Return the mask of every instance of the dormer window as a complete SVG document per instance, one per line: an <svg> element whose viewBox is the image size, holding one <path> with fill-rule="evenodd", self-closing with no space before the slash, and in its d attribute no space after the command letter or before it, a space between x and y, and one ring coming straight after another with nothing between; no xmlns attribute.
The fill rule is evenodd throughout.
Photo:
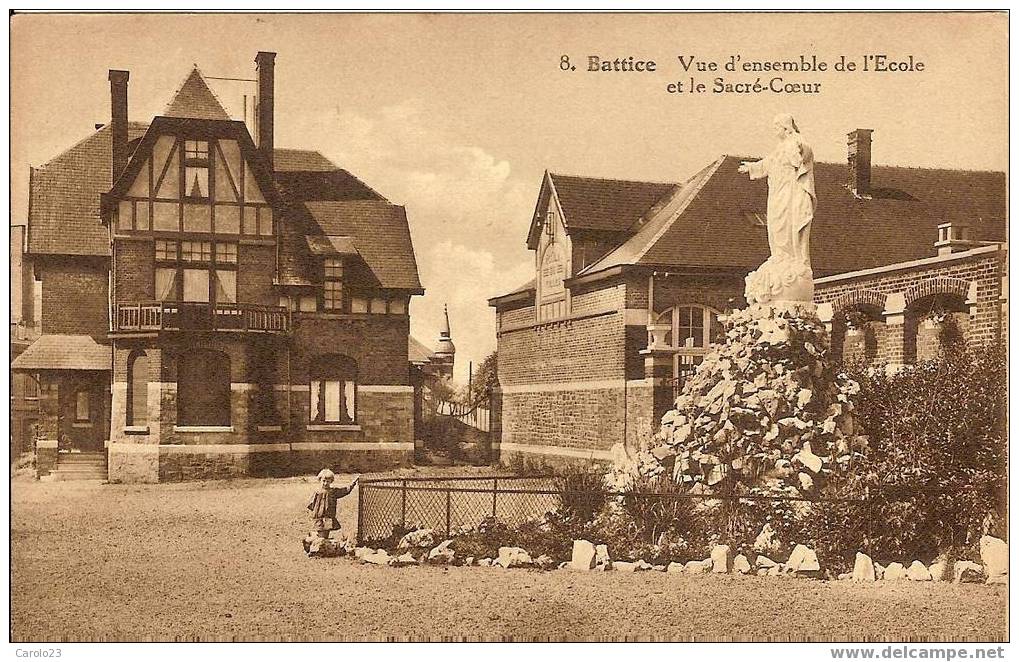
<svg viewBox="0 0 1019 662"><path fill-rule="evenodd" d="M553 210L549 210L546 215L545 228L549 243L554 242L555 236L555 213Z"/></svg>
<svg viewBox="0 0 1019 662"><path fill-rule="evenodd" d="M203 141L186 140L185 145L185 197L204 200L209 198L209 142Z"/></svg>
<svg viewBox="0 0 1019 662"><path fill-rule="evenodd" d="M742 214L745 219L750 225L758 227L767 227L767 223L766 214L760 212L743 210Z"/></svg>

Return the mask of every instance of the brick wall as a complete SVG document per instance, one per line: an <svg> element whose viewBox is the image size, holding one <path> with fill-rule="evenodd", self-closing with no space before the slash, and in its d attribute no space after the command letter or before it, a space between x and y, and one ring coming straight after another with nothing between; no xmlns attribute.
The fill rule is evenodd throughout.
<svg viewBox="0 0 1019 662"><path fill-rule="evenodd" d="M42 332L48 334L91 335L97 337L105 337L109 329L108 312L108 272L107 261L90 258L77 259L69 257L35 256L34 260L35 272L42 280Z"/></svg>
<svg viewBox="0 0 1019 662"><path fill-rule="evenodd" d="M277 293L273 286L273 278L275 270L276 251L275 246L242 243L238 247L237 299L239 303L247 303L263 305L278 305L279 301Z"/></svg>
<svg viewBox="0 0 1019 662"><path fill-rule="evenodd" d="M332 319L324 315L307 316L295 313L291 365L293 383L307 384L308 366L318 356L324 354L344 354L354 359L358 365L358 383L380 385L410 385L408 353L409 317L389 315L346 316L342 319Z"/></svg>
<svg viewBox="0 0 1019 662"><path fill-rule="evenodd" d="M130 302L151 301L155 299L154 286L154 267L155 245L153 239L126 240L117 238L115 248L116 269L115 274L115 293L118 302Z"/></svg>
<svg viewBox="0 0 1019 662"><path fill-rule="evenodd" d="M156 338L120 338L115 341L112 428L111 439L116 445L110 456L111 480L135 482L214 478L248 475L281 475L334 465L369 470L410 465L413 454L414 397L411 385L391 383L407 377L407 318L381 317L367 320L305 319L302 333L290 339L257 335L193 334ZM230 359L230 430L202 431L174 430L178 423L178 364L182 356L196 347L222 352ZM309 429L308 365L320 354L345 351L359 361L360 371L357 398L357 426ZM131 353L143 349L149 354L148 429L126 429L127 363ZM263 415L264 393L258 386L266 382L271 387L278 415L272 422ZM293 443L311 444L300 449L279 448ZM401 444L391 449L376 444ZM238 446L261 445L261 449ZM380 384L371 379L389 380Z"/></svg>
<svg viewBox="0 0 1019 662"><path fill-rule="evenodd" d="M994 342L1003 337L1002 280L1005 252L978 251L958 254L948 258L841 279L825 280L815 286L815 302L832 304L836 314L832 324L832 342L833 356L847 360L869 357L872 364L901 364L935 357L940 349L940 330L925 320L935 306L952 316L967 345L975 346ZM877 319L867 324L866 331L870 339L860 336L847 336L844 322L839 311L860 310ZM901 316L885 317L883 310L887 295L909 298ZM974 290L975 300L966 300ZM871 343L866 348L859 343ZM969 286L975 282L975 290Z"/></svg>
<svg viewBox="0 0 1019 662"><path fill-rule="evenodd" d="M684 305L696 305L705 306L723 312L727 310L745 307L746 303L743 297L744 281L742 277L727 276L705 277L682 275L660 276L655 278L653 296L655 311L659 313L675 306ZM636 304L640 302L637 286L634 282L633 295ZM642 290L646 292L647 287L646 282ZM643 303L643 307L647 307L646 298Z"/></svg>

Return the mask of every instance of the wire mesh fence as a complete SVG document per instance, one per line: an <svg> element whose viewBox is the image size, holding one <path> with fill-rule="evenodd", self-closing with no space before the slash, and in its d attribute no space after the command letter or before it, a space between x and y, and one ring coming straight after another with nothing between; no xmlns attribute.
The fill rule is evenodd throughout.
<svg viewBox="0 0 1019 662"><path fill-rule="evenodd" d="M428 528L448 534L460 526L475 526L491 516L510 525L518 524L560 508L560 495L553 477L490 476L486 477L380 479L361 481L358 502L358 542L384 539L397 530Z"/></svg>
<svg viewBox="0 0 1019 662"><path fill-rule="evenodd" d="M658 521L664 526L696 509L702 517L714 520L713 527L727 539L744 538L759 531L764 523L785 517L823 519L831 526L840 528L840 535L858 539L863 543L869 538L871 517L866 514L874 502L867 498L815 498L750 494L730 495L675 492L629 492L581 491L568 489L562 479L554 476L488 476L480 477L372 479L362 481L359 489L357 540L361 543L385 540L396 533L426 527L447 536L460 527L475 527L488 518L495 518L509 527L540 518L551 512L567 510L587 520L597 513L607 500L616 499L642 521Z"/></svg>

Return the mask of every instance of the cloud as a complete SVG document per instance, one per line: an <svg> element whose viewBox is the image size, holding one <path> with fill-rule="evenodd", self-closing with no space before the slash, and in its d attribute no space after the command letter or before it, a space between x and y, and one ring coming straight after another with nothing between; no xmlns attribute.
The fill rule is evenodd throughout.
<svg viewBox="0 0 1019 662"><path fill-rule="evenodd" d="M487 299L516 287L533 276L530 256L523 243L534 201L533 182L524 182L515 177L510 163L482 147L431 127L413 99L366 115L337 109L303 116L299 132L317 136L318 148L335 162L346 168L395 203L406 206L425 295L414 299L411 308L412 334L427 345L434 346L442 320L443 305L448 303L454 342L457 347L456 378L466 381L468 361L476 365L495 348L494 310L487 305ZM294 143L309 144L306 139Z"/></svg>

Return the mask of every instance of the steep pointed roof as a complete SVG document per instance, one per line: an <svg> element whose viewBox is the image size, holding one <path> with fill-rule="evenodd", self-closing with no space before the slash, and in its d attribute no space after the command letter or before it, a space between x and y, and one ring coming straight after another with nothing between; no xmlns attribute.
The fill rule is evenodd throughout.
<svg viewBox="0 0 1019 662"><path fill-rule="evenodd" d="M230 117L208 85L196 64L185 79L164 111L163 116L215 120L230 120Z"/></svg>
<svg viewBox="0 0 1019 662"><path fill-rule="evenodd" d="M443 324L440 330L439 340L435 353L440 356L451 355L455 354L455 346L452 341L449 321L448 308L444 303L444 319Z"/></svg>

